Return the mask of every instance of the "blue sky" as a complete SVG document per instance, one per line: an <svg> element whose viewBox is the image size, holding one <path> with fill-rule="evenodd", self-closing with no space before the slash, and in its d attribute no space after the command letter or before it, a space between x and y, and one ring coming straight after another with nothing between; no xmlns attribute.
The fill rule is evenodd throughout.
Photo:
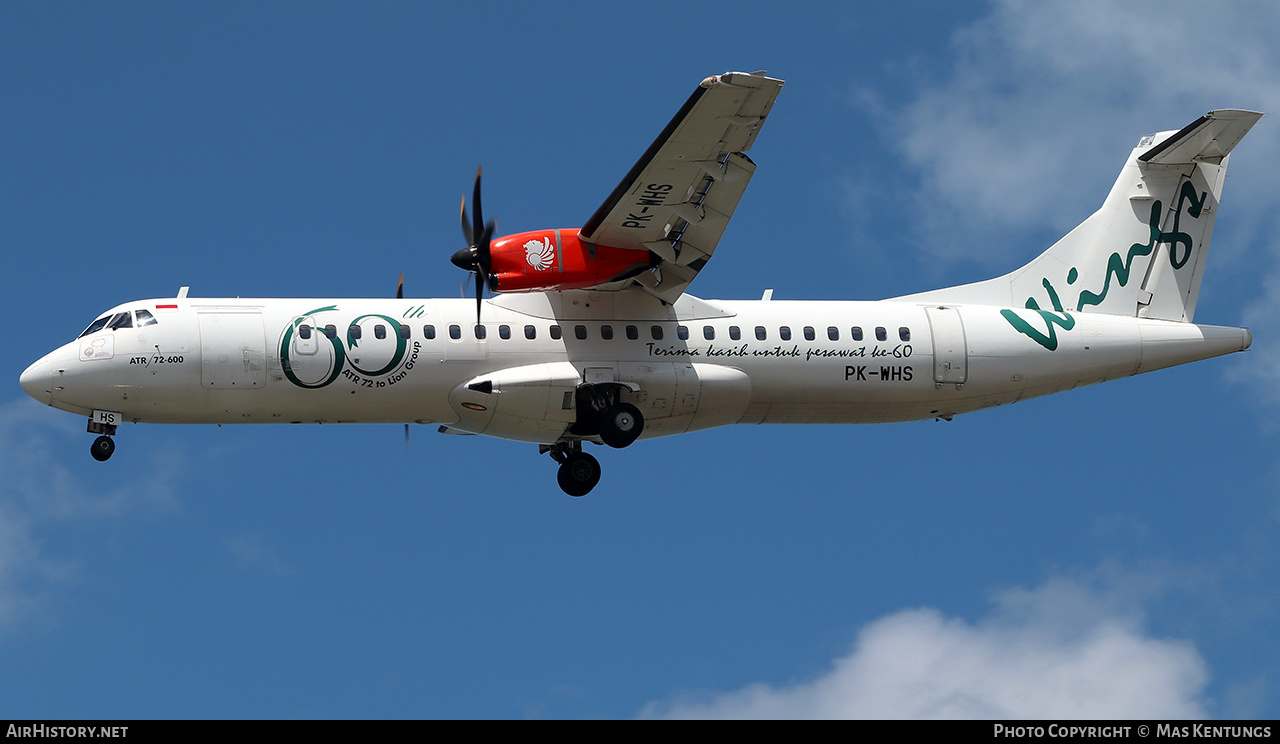
<svg viewBox="0 0 1280 744"><path fill-rule="evenodd" d="M788 82L751 155L760 167L714 259L690 290L706 298L875 299L985 278L1021 265L1097 208L1136 139L1226 106L1280 113L1280 12L1268 3L1201 4L958 2L888 9L882 4L673 3L524 5L470 3L0 4L0 235L10 333L0 402L0 717L344 717L923 716L1275 717L1280 714L1280 537L1275 372L1280 362L1280 249L1274 243L1280 129L1265 117L1234 154L1196 321L1252 328L1252 351L942 422L865 427L730 427L600 453L605 479L587 499L568 499L555 485L554 464L530 445L415 430L407 453L398 427L124 427L110 463L92 462L83 420L30 401L16 384L20 371L118 302L191 290L193 296L390 296L402 271L409 296L457 296L465 275L447 262L461 245L456 207L479 162L485 165L485 207L503 232L581 225L705 75L762 68Z"/></svg>

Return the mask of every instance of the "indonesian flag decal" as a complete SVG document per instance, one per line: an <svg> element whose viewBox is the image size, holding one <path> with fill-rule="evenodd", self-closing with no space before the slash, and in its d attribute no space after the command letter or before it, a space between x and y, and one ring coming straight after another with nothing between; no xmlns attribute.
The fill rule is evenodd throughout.
<svg viewBox="0 0 1280 744"><path fill-rule="evenodd" d="M524 244L527 263L537 271L543 271L547 269L554 263L555 255L555 249L549 237L544 237L542 241L536 240L530 240Z"/></svg>

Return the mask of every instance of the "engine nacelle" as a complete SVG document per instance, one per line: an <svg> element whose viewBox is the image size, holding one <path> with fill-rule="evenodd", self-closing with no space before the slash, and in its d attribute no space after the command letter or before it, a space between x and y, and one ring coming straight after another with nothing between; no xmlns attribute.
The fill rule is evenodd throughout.
<svg viewBox="0 0 1280 744"><path fill-rule="evenodd" d="M499 292L513 293L587 288L634 276L651 267L651 255L648 250L626 249L590 244L580 240L578 228L530 231L494 239L491 243L490 287Z"/></svg>

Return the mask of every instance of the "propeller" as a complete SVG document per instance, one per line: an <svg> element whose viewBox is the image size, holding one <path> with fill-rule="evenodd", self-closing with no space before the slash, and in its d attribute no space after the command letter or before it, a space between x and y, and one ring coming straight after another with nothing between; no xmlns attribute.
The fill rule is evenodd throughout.
<svg viewBox="0 0 1280 744"><path fill-rule="evenodd" d="M396 299L404 299L404 275L402 271L400 275L396 292ZM404 426L404 440L406 451L408 451L409 447L410 428L407 422Z"/></svg>
<svg viewBox="0 0 1280 744"><path fill-rule="evenodd" d="M452 264L475 274L477 314L477 323L479 323L483 296L483 290L486 284L491 284L491 256L490 243L497 224L491 220L486 224L483 220L481 204L481 174L482 168L478 166L473 191L473 218L469 223L464 196L462 202L460 219L464 237L469 247L457 251L451 258Z"/></svg>

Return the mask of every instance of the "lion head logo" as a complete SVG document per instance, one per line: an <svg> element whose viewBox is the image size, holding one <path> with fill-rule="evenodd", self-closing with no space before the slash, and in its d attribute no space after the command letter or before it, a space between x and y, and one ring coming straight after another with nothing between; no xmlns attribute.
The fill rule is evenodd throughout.
<svg viewBox="0 0 1280 744"><path fill-rule="evenodd" d="M553 264L555 257L555 249L549 238L545 237L541 240L530 240L524 244L528 264L536 270L543 271L547 269Z"/></svg>

